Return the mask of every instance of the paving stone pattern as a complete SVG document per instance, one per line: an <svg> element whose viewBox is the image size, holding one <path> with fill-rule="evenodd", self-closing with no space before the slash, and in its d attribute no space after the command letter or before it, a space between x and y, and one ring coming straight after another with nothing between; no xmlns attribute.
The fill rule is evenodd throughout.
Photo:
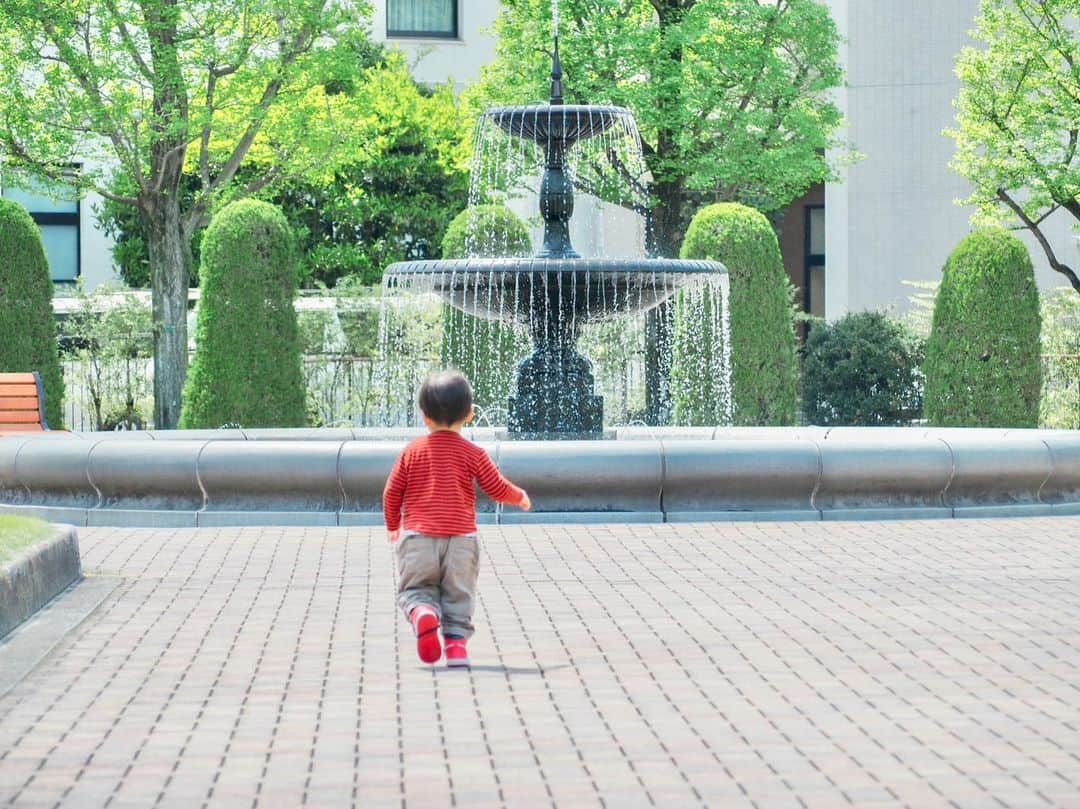
<svg viewBox="0 0 1080 809"><path fill-rule="evenodd" d="M394 609L394 559L381 531L363 528L85 529L80 532L84 565L91 575L122 577L111 598L0 703L0 805L18 807L433 807L445 806L880 807L1080 807L1080 518L895 522L488 527L483 530L480 599L470 672L427 667L416 661L411 632Z"/></svg>

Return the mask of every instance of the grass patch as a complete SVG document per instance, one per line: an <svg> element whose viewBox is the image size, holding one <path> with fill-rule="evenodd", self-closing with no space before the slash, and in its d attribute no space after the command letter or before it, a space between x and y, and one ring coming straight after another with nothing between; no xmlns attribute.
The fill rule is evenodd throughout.
<svg viewBox="0 0 1080 809"><path fill-rule="evenodd" d="M37 519L10 515L0 515L0 564L4 564L11 559L24 548L52 534L52 526L48 523Z"/></svg>

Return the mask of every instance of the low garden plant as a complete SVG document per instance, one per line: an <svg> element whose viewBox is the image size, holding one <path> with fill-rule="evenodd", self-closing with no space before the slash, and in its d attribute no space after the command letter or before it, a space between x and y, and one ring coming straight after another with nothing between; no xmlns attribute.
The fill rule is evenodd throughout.
<svg viewBox="0 0 1080 809"><path fill-rule="evenodd" d="M811 329L804 348L802 383L803 414L808 423L825 426L878 426L907 424L921 415L921 382L919 370L922 349L921 342L905 327L879 311L848 314L834 323L818 322Z"/></svg>

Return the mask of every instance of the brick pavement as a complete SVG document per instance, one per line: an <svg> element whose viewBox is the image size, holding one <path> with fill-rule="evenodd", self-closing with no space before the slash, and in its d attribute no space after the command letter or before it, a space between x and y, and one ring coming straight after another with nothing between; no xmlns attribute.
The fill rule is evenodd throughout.
<svg viewBox="0 0 1080 809"><path fill-rule="evenodd" d="M19 807L241 807L448 806L973 807L1080 806L1080 518L901 522L485 527L479 610L470 672L424 667L416 661L409 629L393 609L393 557L380 532L364 529L82 529L83 563L91 574L123 577L112 597L0 703L0 805Z"/></svg>

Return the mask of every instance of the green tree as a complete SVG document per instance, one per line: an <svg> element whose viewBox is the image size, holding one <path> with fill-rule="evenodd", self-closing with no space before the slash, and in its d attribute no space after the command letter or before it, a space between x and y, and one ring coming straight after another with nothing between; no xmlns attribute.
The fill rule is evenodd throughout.
<svg viewBox="0 0 1080 809"><path fill-rule="evenodd" d="M457 368L471 380L476 405L481 412L494 408L505 408L514 383L513 370L517 360L529 352L528 338L508 323L473 316L446 305L443 314L442 361L444 365ZM457 215L448 226L442 245L444 258L472 258L526 256L531 252L531 241L526 225L512 212L503 205L481 205L469 207Z"/></svg>
<svg viewBox="0 0 1080 809"><path fill-rule="evenodd" d="M437 257L444 230L452 216L466 204L468 187L467 144L471 125L448 84L430 90L414 81L401 53L372 49L370 61L355 78L328 84L341 108L338 115L349 121L350 140L356 147L320 162L279 171L276 179L255 195L280 206L300 238L302 286L335 285L340 277L356 276L362 284L378 284L385 266L408 257ZM99 222L115 236L114 258L125 281L135 286L145 286L149 280L146 242L136 210L107 200L99 211ZM237 172L240 184L265 175L270 168L252 158ZM181 181L181 194L191 197L199 185L191 166ZM132 184L129 179L117 176L113 190L119 194ZM197 271L199 233L192 239L193 271Z"/></svg>
<svg viewBox="0 0 1080 809"><path fill-rule="evenodd" d="M318 164L339 149L350 149L351 126L336 117L341 106L325 90L329 76L351 76L365 43L366 4L303 0L283 4L269 0L90 0L75 3L14 1L0 7L0 82L5 114L0 119L0 143L10 160L46 176L55 176L58 168L103 151L134 184L131 193L114 193L103 169L85 169L78 183L139 211L147 246L155 326L155 425L172 428L178 419L187 357L186 315L191 236L202 227L221 193L228 190L248 154L268 169L248 182L241 193L253 193L271 181L289 164ZM198 190L189 202L179 190L186 165L198 176Z"/></svg>
<svg viewBox="0 0 1080 809"><path fill-rule="evenodd" d="M795 350L793 291L783 267L776 233L762 213L737 203L718 203L705 207L694 217L682 246L681 257L721 261L727 268L730 281L731 394L736 425L793 425L795 417L797 370ZM676 349L674 378L700 379L702 368L715 368L713 355L720 341L714 338L685 340ZM689 319L712 315L689 307L677 311L677 317ZM707 324L677 326L677 331L699 334L711 330ZM682 406L692 411L697 407L689 402Z"/></svg>
<svg viewBox="0 0 1080 809"><path fill-rule="evenodd" d="M62 428L64 386L60 367L52 303L53 287L38 227L24 208L12 200L0 198L0 336L0 372L39 372L44 390L46 420L52 429Z"/></svg>
<svg viewBox="0 0 1080 809"><path fill-rule="evenodd" d="M1020 240L1000 228L987 228L968 234L947 259L936 300L924 367L926 381L924 399L926 417L931 424L942 426L1035 427L1038 422L1041 386L1039 300L1028 250Z"/></svg>
<svg viewBox="0 0 1080 809"><path fill-rule="evenodd" d="M906 424L921 414L921 398L919 365L921 350L918 339L900 323L879 312L849 313L834 323L815 323L806 341L802 373L802 395L804 415L809 423L824 426L878 426Z"/></svg>
<svg viewBox="0 0 1080 809"><path fill-rule="evenodd" d="M218 427L229 422L250 427L303 426L306 422L305 390L301 368L297 322L294 301L297 288L297 255L294 237L281 211L265 201L241 200L227 206L214 217L203 238L202 286L196 325L196 350L184 389L184 404L180 422L182 427Z"/></svg>
<svg viewBox="0 0 1080 809"><path fill-rule="evenodd" d="M656 255L675 256L694 211L707 202L736 200L769 212L783 207L813 184L831 176L823 152L836 145L840 114L827 95L843 78L837 55L838 34L825 6L814 0L618 0L562 0L559 34L568 103L611 103L631 108L640 128L644 158L651 179L650 230ZM553 23L551 0L512 0L504 3L495 28L499 36L496 60L485 68L476 95L478 103L534 103L546 97ZM627 179L643 187L644 176Z"/></svg>
<svg viewBox="0 0 1080 809"><path fill-rule="evenodd" d="M612 103L632 110L640 130L646 176L623 177L638 193L617 197L598 192L609 201L634 207L643 196L650 254L658 256L677 256L693 212L709 202L738 201L769 213L783 208L812 185L834 176L824 154L845 155L846 147L837 138L842 115L828 96L842 81L836 28L825 5L815 0L562 0L558 29L568 103ZM476 104L534 103L546 97L552 39L552 0L507 0L495 25L499 36L496 60L485 68L473 97ZM658 422L669 405L663 399L664 369L670 367L672 309L666 303L648 315L646 360L648 418Z"/></svg>
<svg viewBox="0 0 1080 809"><path fill-rule="evenodd" d="M962 49L955 68L962 84L956 102L958 128L945 131L956 140L957 150L952 167L973 183L975 191L964 203L977 205L975 220L983 224L1000 224L1015 218L1037 239L1052 268L1066 277L1073 288L1080 293L1080 276L1056 254L1042 227L1047 217L1061 209L1080 221L1080 161L1076 161L1080 126L1080 29L1076 24L1077 0L982 0L973 36L980 44Z"/></svg>

